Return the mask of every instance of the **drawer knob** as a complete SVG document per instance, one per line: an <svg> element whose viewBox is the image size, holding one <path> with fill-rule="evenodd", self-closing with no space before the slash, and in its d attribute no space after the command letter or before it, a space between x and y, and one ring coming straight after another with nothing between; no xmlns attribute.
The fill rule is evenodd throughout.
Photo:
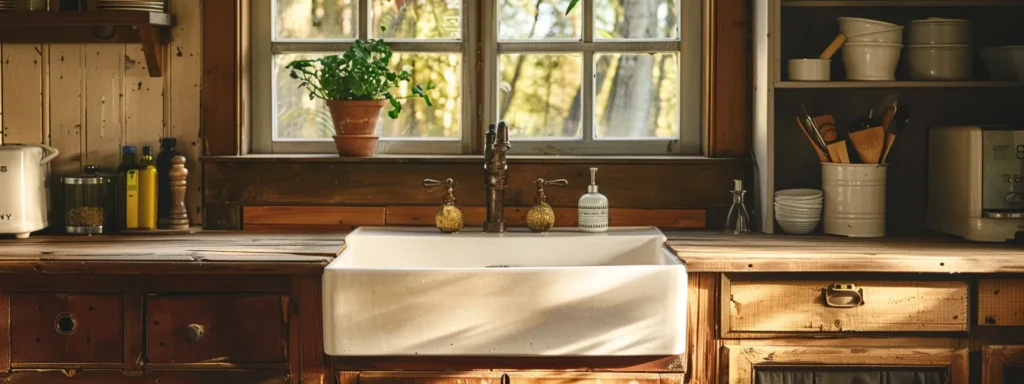
<svg viewBox="0 0 1024 384"><path fill-rule="evenodd" d="M189 341L194 342L198 342L205 333L205 329L202 325L196 324L189 324L187 327L187 337Z"/></svg>
<svg viewBox="0 0 1024 384"><path fill-rule="evenodd" d="M834 308L853 308L864 304L863 290L855 285L847 283L836 283L824 289L825 305Z"/></svg>
<svg viewBox="0 0 1024 384"><path fill-rule="evenodd" d="M74 333L77 329L77 319L70 313L65 312L57 315L54 321L54 326L57 333L61 335L69 335Z"/></svg>

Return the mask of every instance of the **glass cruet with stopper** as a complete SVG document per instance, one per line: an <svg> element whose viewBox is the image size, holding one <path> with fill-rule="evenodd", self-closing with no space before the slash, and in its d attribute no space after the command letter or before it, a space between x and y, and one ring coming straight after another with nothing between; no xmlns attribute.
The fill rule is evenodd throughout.
<svg viewBox="0 0 1024 384"><path fill-rule="evenodd" d="M749 233L751 224L750 218L744 203L745 190L743 190L742 181L738 179L734 181L734 189L730 191L733 196L733 202L730 208L726 222L725 231L729 233L740 234Z"/></svg>

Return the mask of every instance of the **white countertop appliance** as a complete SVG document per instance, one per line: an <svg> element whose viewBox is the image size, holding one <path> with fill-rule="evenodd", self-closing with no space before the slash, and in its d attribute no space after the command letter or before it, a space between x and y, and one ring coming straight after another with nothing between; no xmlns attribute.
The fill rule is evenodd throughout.
<svg viewBox="0 0 1024 384"><path fill-rule="evenodd" d="M1024 128L1003 126L957 126L953 127L931 127L928 136L928 194L927 225L929 229L963 237L968 240L999 242L1014 239L1018 232L1024 231Z"/></svg>
<svg viewBox="0 0 1024 384"><path fill-rule="evenodd" d="M0 234L13 234L18 238L26 238L33 232L46 228L48 224L49 176L49 162L59 154L58 150L49 146L34 144L9 144L0 146Z"/></svg>

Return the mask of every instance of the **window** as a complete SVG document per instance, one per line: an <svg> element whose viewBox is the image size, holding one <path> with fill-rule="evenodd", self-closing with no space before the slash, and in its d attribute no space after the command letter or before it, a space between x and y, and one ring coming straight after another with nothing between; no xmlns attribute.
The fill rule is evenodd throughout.
<svg viewBox="0 0 1024 384"><path fill-rule="evenodd" d="M439 86L432 92L433 108L414 98L404 104L402 114L394 121L383 114L377 131L381 138L378 153L409 154L456 154L473 152L484 130L476 121L508 121L513 142L512 154L697 154L700 146L700 0L582 0L566 15L570 0L274 0L253 2L253 124L254 150L263 153L333 153L330 116L320 99L311 101L283 67L292 60L341 53L356 39L385 38L396 54L391 66L411 72L417 84L432 81ZM410 90L404 86L396 92L406 95ZM478 81L477 67L484 69Z"/></svg>

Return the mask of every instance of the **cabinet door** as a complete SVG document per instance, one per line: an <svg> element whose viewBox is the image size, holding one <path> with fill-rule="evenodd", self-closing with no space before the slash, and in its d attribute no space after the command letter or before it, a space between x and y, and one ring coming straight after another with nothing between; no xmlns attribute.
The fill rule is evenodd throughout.
<svg viewBox="0 0 1024 384"><path fill-rule="evenodd" d="M632 373L555 372L508 372L508 384L677 384L682 383L682 374Z"/></svg>
<svg viewBox="0 0 1024 384"><path fill-rule="evenodd" d="M725 350L726 362L722 376L728 378L728 384L834 384L846 383L881 384L968 384L968 351L938 348L897 349L881 348L726 346Z"/></svg>
<svg viewBox="0 0 1024 384"><path fill-rule="evenodd" d="M1024 346L984 346L982 351L983 355L982 383L987 384L1024 383Z"/></svg>
<svg viewBox="0 0 1024 384"><path fill-rule="evenodd" d="M115 295L27 293L10 295L11 361L15 368L22 366L31 366L36 363L100 363L115 364L123 361L124 342L123 335L123 309L121 296Z"/></svg>
<svg viewBox="0 0 1024 384"><path fill-rule="evenodd" d="M428 372L406 371L343 371L338 373L338 384L345 384L503 384L502 374L498 372L483 371L479 372L474 371L468 372Z"/></svg>
<svg viewBox="0 0 1024 384"><path fill-rule="evenodd" d="M222 372L170 371L148 372L141 376L126 376L119 370L84 370L79 372L71 371L64 372L58 371L29 371L13 372L1 381L6 384L36 384L40 383L53 384L229 384L290 384L288 372L264 371L226 371Z"/></svg>

